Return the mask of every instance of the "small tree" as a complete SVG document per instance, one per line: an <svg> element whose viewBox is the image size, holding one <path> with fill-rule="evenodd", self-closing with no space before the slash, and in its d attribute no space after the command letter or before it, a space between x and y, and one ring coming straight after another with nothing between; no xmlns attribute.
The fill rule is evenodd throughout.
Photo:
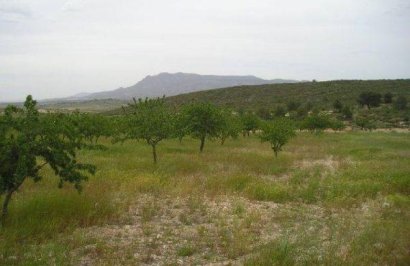
<svg viewBox="0 0 410 266"><path fill-rule="evenodd" d="M107 137L112 135L111 129L112 130L109 118L105 116L98 114L94 114L80 113L77 111L72 114L69 118L72 120L76 120L75 122L80 129L80 132L83 134L85 138L91 142L97 143L100 137L104 136Z"/></svg>
<svg viewBox="0 0 410 266"><path fill-rule="evenodd" d="M274 151L275 157L277 157L279 151L281 151L283 146L289 141L289 139L295 136L295 129L291 121L291 120L285 118L275 119L272 123L267 123L263 124L262 129L262 133L260 136L261 142L269 142L273 151Z"/></svg>
<svg viewBox="0 0 410 266"><path fill-rule="evenodd" d="M405 110L407 107L407 99L404 95L400 95L400 97L399 95L394 103L395 108L399 110Z"/></svg>
<svg viewBox="0 0 410 266"><path fill-rule="evenodd" d="M250 112L247 113L241 116L241 119L243 127L243 133L244 137L245 135L249 136L250 134L250 132L255 132L257 128L258 129L260 122L259 118L257 116Z"/></svg>
<svg viewBox="0 0 410 266"><path fill-rule="evenodd" d="M5 195L2 207L2 212L0 222L3 226L8 212L8 206L14 192L18 190L25 180L31 178L36 182L41 180L40 170L45 166L49 165L59 179L59 188L66 182L74 183L74 187L79 191L81 190L81 181L88 179L86 173L94 174L95 170L95 166L88 164L82 164L76 161L76 151L89 146L83 142L83 137L78 132L73 125L67 126L63 125L67 120L57 120L55 116L47 116L41 119L36 108L36 102L28 95L22 109L12 106L6 108L4 117L0 117L0 195Z"/></svg>
<svg viewBox="0 0 410 266"><path fill-rule="evenodd" d="M215 106L209 103L194 103L184 106L182 111L183 115L184 123L186 126L187 131L192 137L200 140L200 147L199 149L201 153L203 150L206 138L211 138L218 137L218 134L223 126L223 119L220 110Z"/></svg>
<svg viewBox="0 0 410 266"><path fill-rule="evenodd" d="M387 93L385 93L383 97L384 99L384 103L388 104L391 103L392 103L393 98L393 94L389 92Z"/></svg>
<svg viewBox="0 0 410 266"><path fill-rule="evenodd" d="M181 143L183 138L187 135L189 134L187 126L188 126L186 122L187 120L184 116L186 115L182 112L178 113L174 116L174 137L178 138L179 142Z"/></svg>
<svg viewBox="0 0 410 266"><path fill-rule="evenodd" d="M366 106L370 109L372 107L377 107L380 105L381 101L381 94L373 92L364 92L359 95L358 102L362 107L365 106Z"/></svg>
<svg viewBox="0 0 410 266"><path fill-rule="evenodd" d="M220 131L219 130L218 136L221 141L222 146L225 142L228 137L236 139L241 131L242 130L242 126L241 121L238 116L233 114L230 110L223 110L221 114L223 119Z"/></svg>
<svg viewBox="0 0 410 266"><path fill-rule="evenodd" d="M342 112L341 111L343 107L343 105L340 101L340 100L337 99L334 103L333 106L334 110L338 112Z"/></svg>
<svg viewBox="0 0 410 266"><path fill-rule="evenodd" d="M158 143L164 139L169 138L173 132L173 119L168 109L165 105L164 98L150 99L146 98L145 100L139 99L137 101L134 97L133 103L129 104L131 111L127 118L128 128L125 134L120 140L131 139L142 139L146 141L146 143L152 147L153 160L156 165L157 162L157 156L156 147Z"/></svg>

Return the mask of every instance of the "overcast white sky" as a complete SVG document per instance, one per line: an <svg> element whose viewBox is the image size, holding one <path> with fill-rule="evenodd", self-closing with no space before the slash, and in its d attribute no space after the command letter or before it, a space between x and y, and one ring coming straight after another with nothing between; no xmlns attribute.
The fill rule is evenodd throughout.
<svg viewBox="0 0 410 266"><path fill-rule="evenodd" d="M81 92L109 90L132 85L147 75L163 72L184 72L204 74L239 75L251 74L264 78L286 78L311 80L348 79L410 78L410 0L221 0L12 0L0 0L0 101L22 100L28 93L39 99L72 95Z"/></svg>

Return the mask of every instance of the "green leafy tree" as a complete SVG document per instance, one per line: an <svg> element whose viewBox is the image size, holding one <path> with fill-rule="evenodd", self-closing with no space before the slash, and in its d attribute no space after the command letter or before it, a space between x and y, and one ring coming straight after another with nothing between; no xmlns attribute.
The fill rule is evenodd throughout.
<svg viewBox="0 0 410 266"><path fill-rule="evenodd" d="M177 113L174 117L174 127L175 125L174 135L179 141L181 143L183 138L190 133L188 131L188 126L186 122L187 120L185 117L185 113L181 112L179 113Z"/></svg>
<svg viewBox="0 0 410 266"><path fill-rule="evenodd" d="M232 113L232 111L228 110L224 110L220 113L222 114L222 119L223 119L222 123L218 136L221 141L222 146L225 142L227 138L231 138L236 139L241 131L242 130L242 126L241 121L238 116Z"/></svg>
<svg viewBox="0 0 410 266"><path fill-rule="evenodd" d="M102 115L98 114L93 114L81 113L77 111L72 114L69 118L80 129L81 134L83 134L86 139L91 142L97 143L101 136L108 137L112 135L112 131L113 129L111 123L112 119Z"/></svg>
<svg viewBox="0 0 410 266"><path fill-rule="evenodd" d="M187 131L192 137L200 140L200 147L199 149L201 153L204 148L206 138L214 138L218 137L218 134L223 126L223 120L221 112L217 107L212 104L208 103L195 103L184 106L182 111L183 115L184 122Z"/></svg>
<svg viewBox="0 0 410 266"><path fill-rule="evenodd" d="M249 136L250 134L250 132L254 132L258 129L260 122L259 118L257 116L250 112L246 113L241 116L241 120L243 127L243 133L244 137L245 135Z"/></svg>
<svg viewBox="0 0 410 266"><path fill-rule="evenodd" d="M384 101L384 103L388 104L391 103L392 103L393 99L393 94L389 92L388 92L386 93L385 93L383 97Z"/></svg>
<svg viewBox="0 0 410 266"><path fill-rule="evenodd" d="M364 92L359 95L358 102L362 107L365 106L366 106L370 109L372 107L377 107L380 105L381 101L381 94L373 92Z"/></svg>
<svg viewBox="0 0 410 266"><path fill-rule="evenodd" d="M277 157L279 151L281 151L283 146L293 137L295 136L295 129L293 124L291 120L285 118L277 119L270 123L264 123L262 126L262 132L260 138L262 142L269 142L273 151L274 151L275 157Z"/></svg>
<svg viewBox="0 0 410 266"><path fill-rule="evenodd" d="M134 97L133 103L129 104L130 111L127 117L127 129L125 133L121 138L121 140L130 139L141 139L146 141L146 143L152 147L153 161L157 164L157 156L156 147L159 142L172 136L174 127L173 122L173 118L169 110L165 104L164 98L150 99L146 98L145 100L139 99L137 101Z"/></svg>
<svg viewBox="0 0 410 266"><path fill-rule="evenodd" d="M94 165L79 163L76 159L76 151L90 146L84 142L84 138L80 135L74 125L64 125L67 121L66 119L60 120L55 116L46 115L44 118L41 118L36 108L36 103L31 96L27 96L23 109L12 106L7 106L4 116L0 118L0 195L4 195L1 218L1 223L4 225L8 211L8 207L13 194L18 190L25 180L30 178L36 182L42 179L40 171L44 166L49 165L59 179L59 188L66 182L73 183L75 188L79 191L81 190L81 182L87 179L87 173L92 174L96 173Z"/></svg>
<svg viewBox="0 0 410 266"><path fill-rule="evenodd" d="M400 97L399 95L394 103L394 107L398 110L405 110L407 107L407 99L404 95L400 95Z"/></svg>

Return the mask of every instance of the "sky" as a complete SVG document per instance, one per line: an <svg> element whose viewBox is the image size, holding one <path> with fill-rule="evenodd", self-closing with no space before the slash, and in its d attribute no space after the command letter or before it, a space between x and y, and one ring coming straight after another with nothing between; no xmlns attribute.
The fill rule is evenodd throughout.
<svg viewBox="0 0 410 266"><path fill-rule="evenodd" d="M410 0L214 0L0 0L0 101L22 101L28 93L39 99L68 96L83 92L94 92L131 86L146 76L166 72L180 72L223 75L253 75L268 79L280 78L304 80L357 79L381 79L410 78Z"/></svg>

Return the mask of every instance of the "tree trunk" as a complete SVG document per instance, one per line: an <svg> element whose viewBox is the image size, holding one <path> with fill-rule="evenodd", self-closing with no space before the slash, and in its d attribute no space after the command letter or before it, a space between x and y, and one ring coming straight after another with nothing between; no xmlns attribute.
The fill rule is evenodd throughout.
<svg viewBox="0 0 410 266"><path fill-rule="evenodd" d="M200 152L202 152L204 147L205 140L205 136L204 136L202 137L201 137Z"/></svg>
<svg viewBox="0 0 410 266"><path fill-rule="evenodd" d="M152 147L153 156L154 164L158 163L157 162L156 146L157 145L151 145Z"/></svg>
<svg viewBox="0 0 410 266"><path fill-rule="evenodd" d="M12 193L13 195L14 190L10 190L12 191L8 191L3 202L2 211L0 219L0 226L3 226L3 228L5 224L5 220L8 213L8 206L11 199Z"/></svg>

